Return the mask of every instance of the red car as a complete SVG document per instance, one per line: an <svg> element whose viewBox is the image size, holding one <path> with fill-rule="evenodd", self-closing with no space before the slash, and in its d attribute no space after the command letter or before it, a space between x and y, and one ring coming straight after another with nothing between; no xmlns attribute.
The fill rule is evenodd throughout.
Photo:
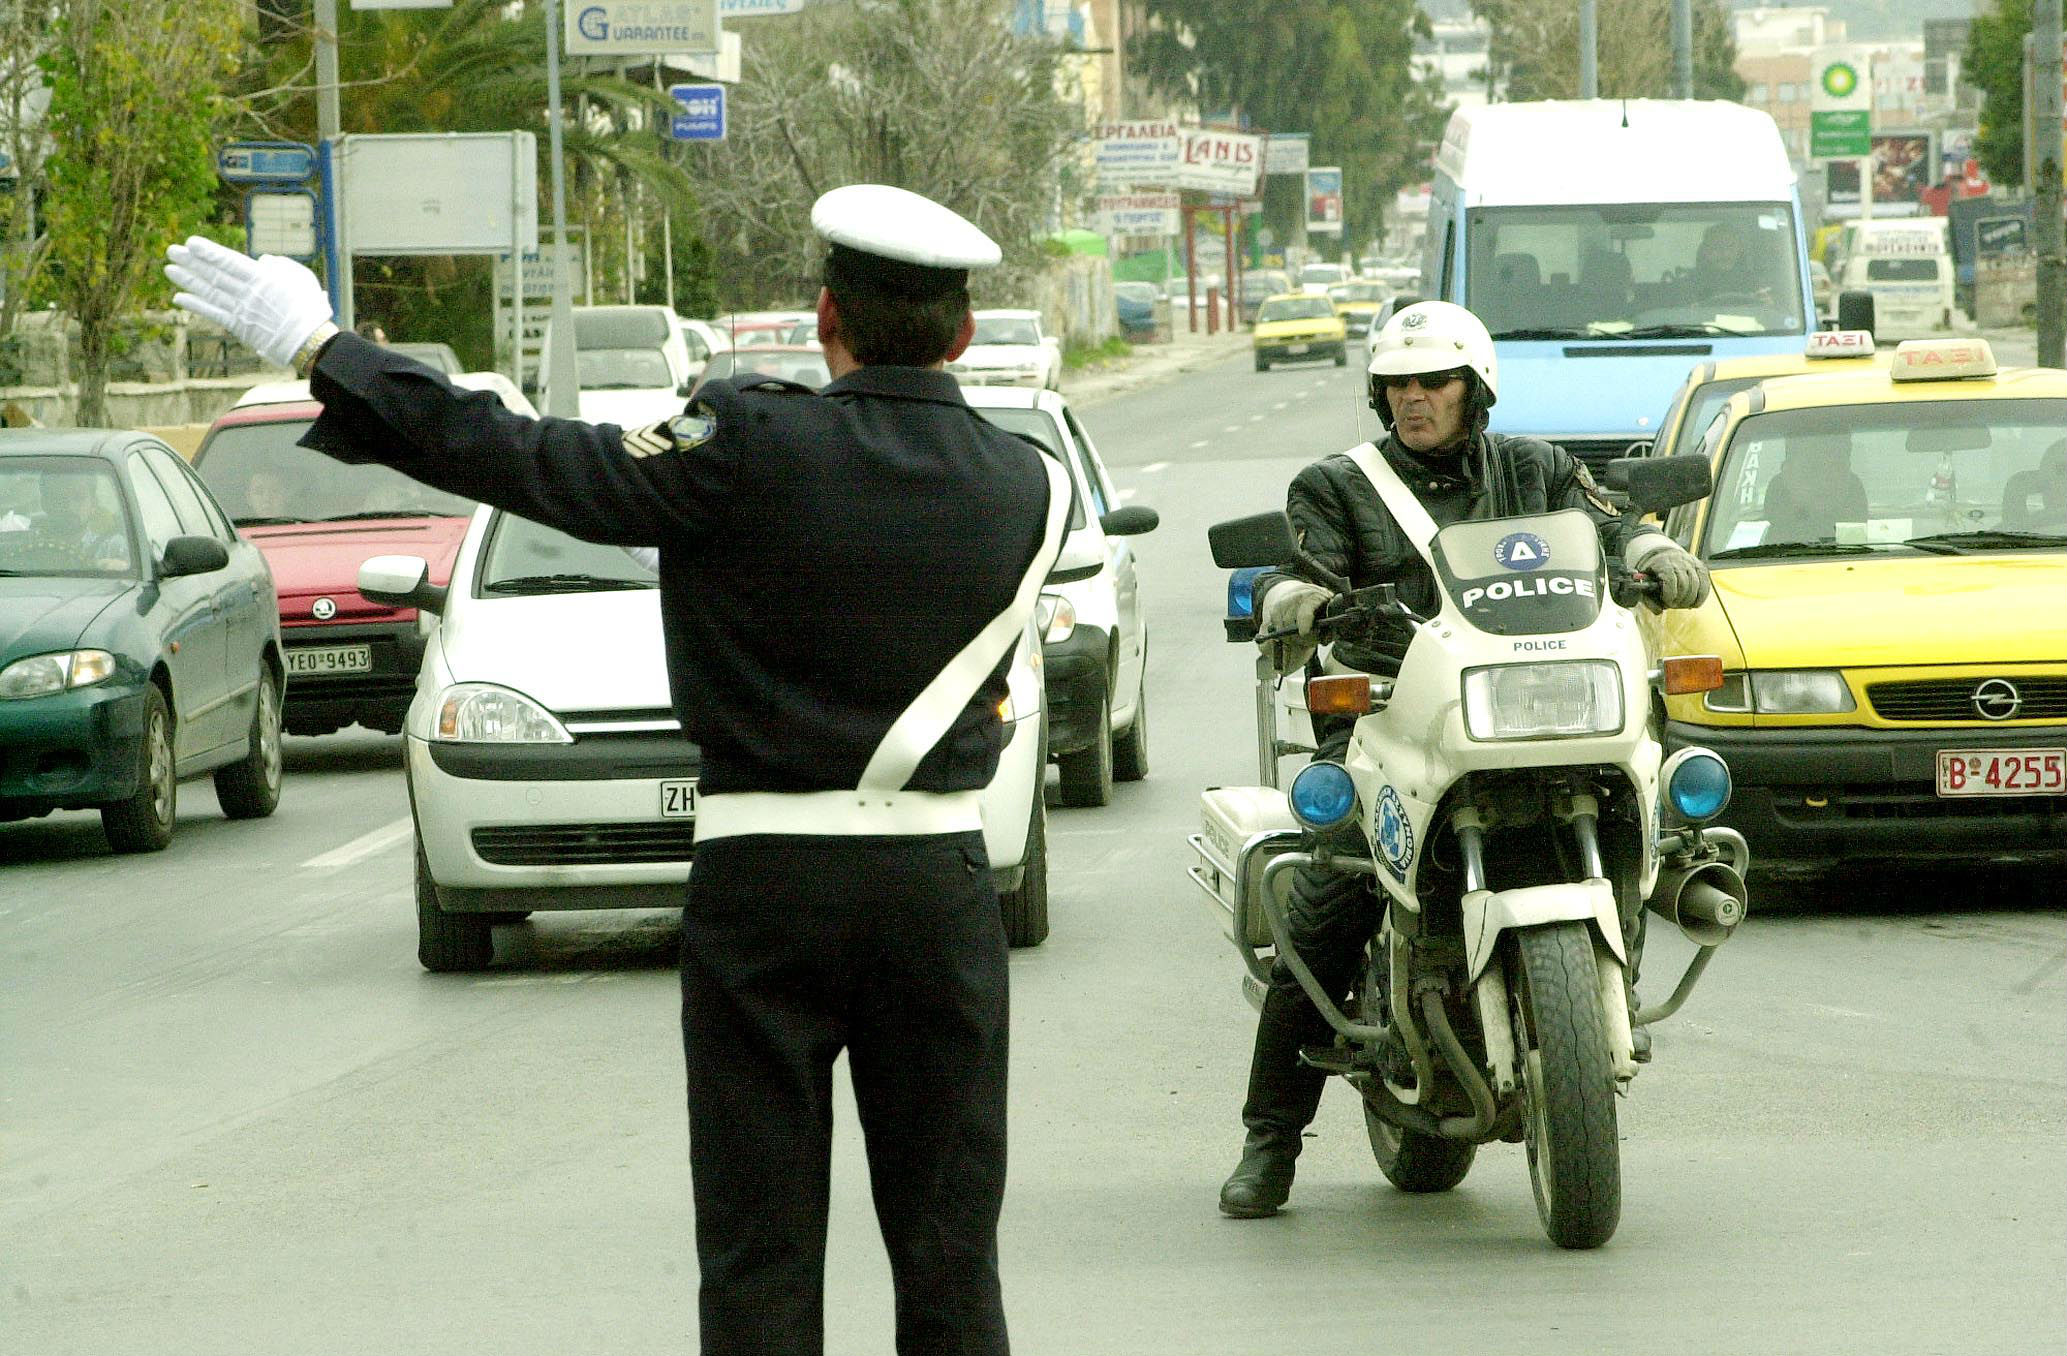
<svg viewBox="0 0 2067 1356"><path fill-rule="evenodd" d="M327 734L354 723L388 733L400 732L434 617L372 602L356 591L358 566L370 556L408 554L430 561L432 582L444 585L476 504L422 485L394 470L376 465L347 465L296 443L322 409L301 381L255 387L212 425L193 457L193 465L245 538L262 552L275 580L286 671L283 726L292 735ZM507 378L493 372L451 375L454 384L495 391L508 407L528 415L535 412Z"/></svg>

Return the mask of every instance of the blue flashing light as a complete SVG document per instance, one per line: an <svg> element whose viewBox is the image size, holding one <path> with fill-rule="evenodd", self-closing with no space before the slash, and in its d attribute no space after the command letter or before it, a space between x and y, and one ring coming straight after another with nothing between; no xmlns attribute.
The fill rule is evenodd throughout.
<svg viewBox="0 0 2067 1356"><path fill-rule="evenodd" d="M1354 783L1344 768L1336 763L1323 762L1310 765L1297 774L1290 788L1289 799L1294 815L1307 827L1318 830L1334 828L1349 819L1355 810L1357 799Z"/></svg>
<svg viewBox="0 0 2067 1356"><path fill-rule="evenodd" d="M1732 782L1727 766L1719 756L1703 751L1681 761L1671 774L1668 793L1674 809L1689 822L1706 822L1720 814L1730 801Z"/></svg>
<svg viewBox="0 0 2067 1356"><path fill-rule="evenodd" d="M1228 590L1227 617L1240 618L1253 616L1255 608L1254 587L1256 580L1266 573L1268 567L1245 567L1234 571L1229 575Z"/></svg>

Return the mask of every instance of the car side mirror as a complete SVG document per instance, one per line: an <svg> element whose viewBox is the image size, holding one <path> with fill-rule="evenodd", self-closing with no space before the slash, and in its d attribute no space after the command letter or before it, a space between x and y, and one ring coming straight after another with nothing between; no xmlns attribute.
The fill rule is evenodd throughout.
<svg viewBox="0 0 2067 1356"><path fill-rule="evenodd" d="M1705 497L1712 492L1712 473L1708 460L1701 455L1684 454L1666 457L1624 458L1608 462L1603 468L1605 486L1626 492L1631 507L1643 513L1658 513Z"/></svg>
<svg viewBox="0 0 2067 1356"><path fill-rule="evenodd" d="M1126 506L1106 512L1099 518L1100 525L1106 534L1112 536L1127 536L1144 534L1155 530L1159 525L1159 516L1154 509L1143 506Z"/></svg>
<svg viewBox="0 0 2067 1356"><path fill-rule="evenodd" d="M421 557L398 555L370 557L359 566L356 581L357 591L370 601L391 607L411 607L434 613L441 613L450 589L430 583L428 576L429 564Z"/></svg>
<svg viewBox="0 0 2067 1356"><path fill-rule="evenodd" d="M212 537L194 535L173 537L167 544L158 568L159 578L165 579L210 573L228 567L229 557L227 547L220 541Z"/></svg>

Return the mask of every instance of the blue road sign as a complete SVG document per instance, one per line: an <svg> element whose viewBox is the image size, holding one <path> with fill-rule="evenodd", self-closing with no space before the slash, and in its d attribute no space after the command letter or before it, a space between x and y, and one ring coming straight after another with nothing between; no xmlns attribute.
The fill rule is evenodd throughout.
<svg viewBox="0 0 2067 1356"><path fill-rule="evenodd" d="M226 145L218 152L218 171L221 178L234 183L303 183L316 174L316 152L307 144L282 142L239 142Z"/></svg>
<svg viewBox="0 0 2067 1356"><path fill-rule="evenodd" d="M673 139L693 141L723 141L726 134L726 89L720 84L702 85L673 85L668 91L679 106L671 121L670 135Z"/></svg>

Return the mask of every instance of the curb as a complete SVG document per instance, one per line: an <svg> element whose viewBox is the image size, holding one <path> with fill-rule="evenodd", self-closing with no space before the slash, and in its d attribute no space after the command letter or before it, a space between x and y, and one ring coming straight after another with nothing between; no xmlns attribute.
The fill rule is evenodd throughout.
<svg viewBox="0 0 2067 1356"><path fill-rule="evenodd" d="M1063 393L1073 407L1082 408L1217 363L1234 354L1249 351L1250 339L1247 331L1237 329L1207 338L1203 337L1137 348L1124 364L1102 368L1065 379Z"/></svg>

